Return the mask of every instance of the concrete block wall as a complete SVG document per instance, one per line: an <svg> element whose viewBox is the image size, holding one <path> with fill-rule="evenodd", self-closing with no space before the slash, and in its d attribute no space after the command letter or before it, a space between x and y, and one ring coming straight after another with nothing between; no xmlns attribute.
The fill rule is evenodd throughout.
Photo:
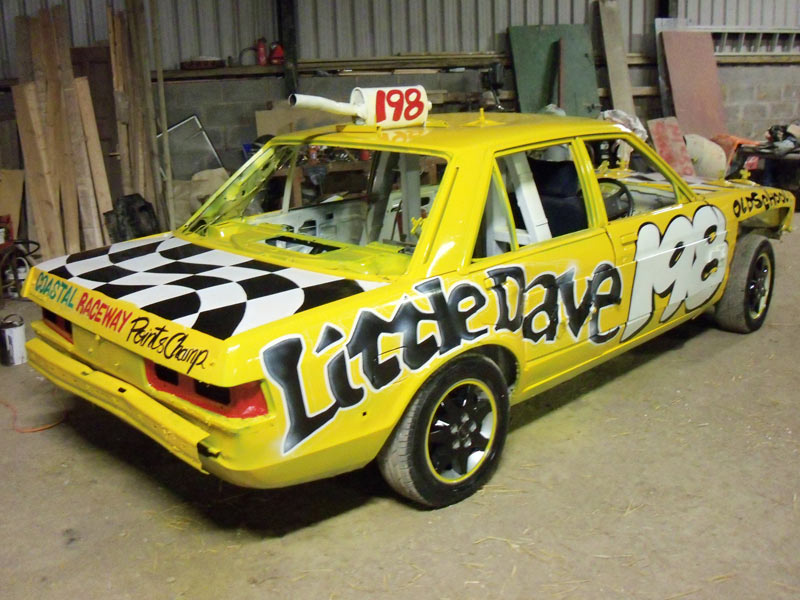
<svg viewBox="0 0 800 600"><path fill-rule="evenodd" d="M266 110L268 103L285 102L283 79L278 77L267 77L255 79L232 79L165 82L165 96L169 125L175 124L192 115L197 115L222 159L224 166L231 172L243 163L242 144L251 142L256 138L255 110ZM323 96L339 101L348 101L353 87L367 87L422 84L428 89L471 92L480 92L479 72L472 70L450 73L366 75L342 76L320 76L300 77L298 84L299 93Z"/></svg>
<svg viewBox="0 0 800 600"><path fill-rule="evenodd" d="M730 133L758 140L764 140L764 134L769 127L776 124L785 124L800 118L800 65L720 65L719 73L727 124Z"/></svg>
<svg viewBox="0 0 800 600"><path fill-rule="evenodd" d="M256 138L255 111L267 109L267 104L285 100L282 77L266 77L255 79L228 79L166 82L165 89L169 123L174 124L195 113L201 120L228 170L235 170L243 161L241 145ZM784 124L800 117L800 65L720 65L719 72L729 132L760 140L768 127L774 124ZM353 87L422 84L429 89L472 92L481 91L479 72L468 69L460 72L423 74L331 76L300 77L298 90L302 93L326 96L335 100L346 101ZM637 98L637 109L645 119L660 116L658 98ZM0 119L13 118L13 105L9 91L0 94Z"/></svg>
<svg viewBox="0 0 800 600"><path fill-rule="evenodd" d="M265 110L268 102L277 102L283 98L283 82L281 78L260 78L256 79L235 79L172 81L165 83L165 97L169 126L175 124L193 115L197 115L227 169L233 171L243 163L242 144L252 142L256 135L254 111Z"/></svg>

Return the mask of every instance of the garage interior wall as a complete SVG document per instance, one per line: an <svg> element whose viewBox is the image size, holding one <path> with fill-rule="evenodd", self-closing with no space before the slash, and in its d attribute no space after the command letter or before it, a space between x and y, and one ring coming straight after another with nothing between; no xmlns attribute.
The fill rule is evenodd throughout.
<svg viewBox="0 0 800 600"><path fill-rule="evenodd" d="M589 24L597 40L598 32L595 0L297 0L299 59L334 59L388 56L404 53L425 53L506 52L506 30L512 25L563 24ZM270 41L278 39L277 12L274 0L159 0L161 40L165 69L177 69L181 61L200 55L236 58L240 50L261 36ZM15 43L14 18L19 15L35 15L40 8L65 3L68 9L73 46L91 46L107 40L106 0L3 0L0 5L0 79L15 78ZM695 24L721 27L800 28L800 3L796 0L670 0L677 5L677 16ZM659 0L619 0L626 50L631 53L654 54L654 21L658 12ZM124 8L125 0L110 0L116 11Z"/></svg>
<svg viewBox="0 0 800 600"><path fill-rule="evenodd" d="M597 0L296 0L299 60L341 60L423 53L507 52L507 27L521 24L588 24L597 54L602 52ZM159 0L160 26L165 69L178 69L181 61L198 56L233 57L261 36L270 41L278 39L277 0ZM800 30L800 2L796 0L619 0L627 53L645 58L631 64L632 85L644 88L656 86L654 20L665 4L678 16L696 25L725 28ZM256 137L254 112L284 98L283 78L275 75L240 79L169 81L166 87L169 121L173 124L192 114L198 114L228 167L235 167L241 159L241 145ZM800 115L800 63L753 64L736 61L720 63L720 73L730 132L759 138L770 124L790 121ZM391 73L342 77L305 75L299 79L299 91L346 100L352 87L416 82L437 90L481 92L480 74L472 68L457 72L405 75ZM62 0L68 7L73 46L99 45L107 39L106 0ZM40 8L60 4L61 0L1 0L0 5L0 79L15 77L14 18L19 15L35 15ZM637 96L637 109L642 117L661 116L657 94ZM10 106L10 94L0 94L0 119ZM800 34L788 49L795 57L800 51ZM604 69L598 71L598 86L607 87ZM253 52L242 55L244 65L254 63ZM114 10L124 9L125 0L112 0ZM513 90L513 78L507 73L507 87Z"/></svg>

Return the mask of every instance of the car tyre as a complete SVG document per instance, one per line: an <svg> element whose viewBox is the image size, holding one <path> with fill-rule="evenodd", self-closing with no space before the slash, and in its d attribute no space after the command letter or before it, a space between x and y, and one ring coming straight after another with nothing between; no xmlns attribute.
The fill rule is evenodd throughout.
<svg viewBox="0 0 800 600"><path fill-rule="evenodd" d="M742 236L737 243L725 292L716 307L715 320L721 329L741 333L750 333L760 328L766 318L773 291L775 264L774 253L770 242L763 236L752 233Z"/></svg>
<svg viewBox="0 0 800 600"><path fill-rule="evenodd" d="M508 428L509 412L508 390L504 377L495 363L482 355L467 354L448 363L427 380L417 392L378 457L378 465L385 479L396 492L422 505L437 508L458 502L470 496L487 481L496 466L503 448Z"/></svg>

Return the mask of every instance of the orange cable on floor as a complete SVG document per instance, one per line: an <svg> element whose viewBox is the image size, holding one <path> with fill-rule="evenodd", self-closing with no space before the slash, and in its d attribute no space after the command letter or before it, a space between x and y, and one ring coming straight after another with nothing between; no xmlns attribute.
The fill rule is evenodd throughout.
<svg viewBox="0 0 800 600"><path fill-rule="evenodd" d="M19 433L34 433L43 431L54 427L62 423L66 418L66 411L64 411L58 420L50 424L27 428L19 428L16 423L18 414L16 408L11 404L0 398L0 403L8 408L12 414L12 426L13 430Z"/></svg>

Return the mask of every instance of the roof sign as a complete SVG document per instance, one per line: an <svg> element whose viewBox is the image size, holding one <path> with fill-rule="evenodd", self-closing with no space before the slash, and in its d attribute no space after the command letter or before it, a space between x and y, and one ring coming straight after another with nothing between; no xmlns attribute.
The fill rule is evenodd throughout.
<svg viewBox="0 0 800 600"><path fill-rule="evenodd" d="M377 126L384 128L410 127L424 124L432 104L428 99L425 89L421 86L400 86L380 88L354 88L351 94L349 103L336 102L323 97L294 94L289 97L289 105L304 108L321 110L337 114L351 116L356 124Z"/></svg>

